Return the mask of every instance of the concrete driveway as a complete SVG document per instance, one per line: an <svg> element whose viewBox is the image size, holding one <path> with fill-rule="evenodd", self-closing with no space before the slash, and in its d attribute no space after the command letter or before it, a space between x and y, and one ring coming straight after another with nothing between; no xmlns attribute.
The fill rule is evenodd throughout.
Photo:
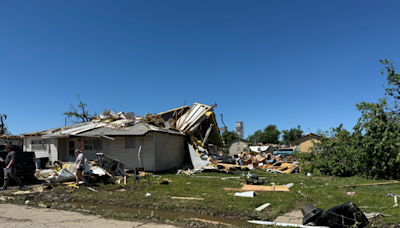
<svg viewBox="0 0 400 228"><path fill-rule="evenodd" d="M13 205L14 204L0 204L0 224L6 225L3 227L12 228L23 228L27 227L44 228L54 227L61 228L79 227L80 228L110 228L114 227L123 228L135 228L133 227L148 228L154 227L161 228L179 228L176 226L149 222L131 221L124 221L105 219L100 216L90 215L85 215L80 213L60 210Z"/></svg>

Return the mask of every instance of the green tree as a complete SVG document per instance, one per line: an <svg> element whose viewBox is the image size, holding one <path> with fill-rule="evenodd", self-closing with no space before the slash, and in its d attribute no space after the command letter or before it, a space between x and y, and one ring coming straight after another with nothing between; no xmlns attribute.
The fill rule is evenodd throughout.
<svg viewBox="0 0 400 228"><path fill-rule="evenodd" d="M234 141L240 138L237 136L236 132L232 131L224 131L222 134L222 138L224 142L225 145L228 146Z"/></svg>
<svg viewBox="0 0 400 228"><path fill-rule="evenodd" d="M296 128L292 128L289 130L282 130L282 142L285 144L290 144L291 141L301 137L303 134L303 130L301 130L301 126L299 124Z"/></svg>
<svg viewBox="0 0 400 228"><path fill-rule="evenodd" d="M321 141L318 145L324 150L313 151L305 156L302 162L305 173L306 172L333 174L341 176L350 176L355 175L380 179L400 179L400 136L399 132L400 128L398 100L400 100L400 75L395 73L392 61L380 60L385 66L382 71L387 73L388 87L385 88L386 92L394 101L389 104L387 98L380 99L378 103L370 103L362 102L356 105L357 109L361 112L361 116L355 126L352 133L342 129L342 126L333 129L332 133L333 137L322 136Z"/></svg>
<svg viewBox="0 0 400 228"><path fill-rule="evenodd" d="M395 72L395 68L393 62L386 59L384 60L380 60L381 64L385 65L385 67L381 70L381 74L387 74L387 81L388 85L385 89L385 95L388 95L393 98L394 102L393 100L392 106L387 104L385 106L386 112L389 111L397 115L398 116L400 112L399 102L400 98L400 74L399 74Z"/></svg>
<svg viewBox="0 0 400 228"><path fill-rule="evenodd" d="M331 131L320 135L319 143L315 142L318 148L322 148L322 150L315 150L315 148L311 148L311 153L306 153L302 160L302 167L305 172L310 172L316 175L321 174L343 176L352 176L357 174L356 163L360 161L357 159L358 155L356 153L356 142L354 133L351 133L343 128L342 124L336 128L331 128Z"/></svg>
<svg viewBox="0 0 400 228"><path fill-rule="evenodd" d="M69 119L70 122L75 123L79 123L88 122L92 120L96 117L96 113L92 114L89 114L89 110L85 109L87 106L87 104L82 102L80 98L79 94L78 94L76 95L79 101L77 108L76 109L72 103L71 103L70 107L70 111L62 113L64 114L62 115L66 115Z"/></svg>
<svg viewBox="0 0 400 228"><path fill-rule="evenodd" d="M257 131L247 137L247 141L250 143L259 143L263 142L261 140L262 131L261 130L257 130Z"/></svg>
<svg viewBox="0 0 400 228"><path fill-rule="evenodd" d="M249 136L247 140L251 143L275 143L279 143L279 139L281 132L278 130L276 125L268 125L263 131L259 130L254 133L254 134Z"/></svg>

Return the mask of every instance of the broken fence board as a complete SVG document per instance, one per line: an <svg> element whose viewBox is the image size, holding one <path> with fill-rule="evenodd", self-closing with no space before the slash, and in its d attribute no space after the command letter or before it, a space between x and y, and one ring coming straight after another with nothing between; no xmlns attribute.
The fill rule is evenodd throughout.
<svg viewBox="0 0 400 228"><path fill-rule="evenodd" d="M204 198L200 198L188 197L175 197L173 196L169 198L173 199L177 199L192 200L204 200Z"/></svg>
<svg viewBox="0 0 400 228"><path fill-rule="evenodd" d="M256 208L255 210L257 211L261 211L267 207L270 206L270 203L266 203L262 205L261 206Z"/></svg>

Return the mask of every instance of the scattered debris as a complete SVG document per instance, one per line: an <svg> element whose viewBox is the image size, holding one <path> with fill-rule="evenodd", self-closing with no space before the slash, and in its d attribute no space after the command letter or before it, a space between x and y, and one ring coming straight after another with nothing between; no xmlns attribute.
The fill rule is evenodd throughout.
<svg viewBox="0 0 400 228"><path fill-rule="evenodd" d="M394 196L394 205L391 207L397 207L398 205L397 196Z"/></svg>
<svg viewBox="0 0 400 228"><path fill-rule="evenodd" d="M51 207L42 203L38 203L38 207L47 208Z"/></svg>
<svg viewBox="0 0 400 228"><path fill-rule="evenodd" d="M92 188L88 187L86 188L94 192L99 192L96 190Z"/></svg>
<svg viewBox="0 0 400 228"><path fill-rule="evenodd" d="M151 194L147 192L145 195L147 198L147 196L151 196Z"/></svg>
<svg viewBox="0 0 400 228"><path fill-rule="evenodd" d="M356 193L354 192L347 192L346 193L348 196L352 196Z"/></svg>
<svg viewBox="0 0 400 228"><path fill-rule="evenodd" d="M254 191L247 191L245 192L238 192L234 194L234 196L245 197L249 197L253 198L255 195Z"/></svg>
<svg viewBox="0 0 400 228"><path fill-rule="evenodd" d="M394 197L395 196L400 197L400 195L398 195L393 193L389 193L386 195L384 196L390 197Z"/></svg>
<svg viewBox="0 0 400 228"><path fill-rule="evenodd" d="M31 191L27 190L29 191L17 191L12 194L15 195L24 195L33 193L37 193L37 191Z"/></svg>
<svg viewBox="0 0 400 228"><path fill-rule="evenodd" d="M4 201L13 200L15 199L15 197L9 196L0 196L0 201Z"/></svg>

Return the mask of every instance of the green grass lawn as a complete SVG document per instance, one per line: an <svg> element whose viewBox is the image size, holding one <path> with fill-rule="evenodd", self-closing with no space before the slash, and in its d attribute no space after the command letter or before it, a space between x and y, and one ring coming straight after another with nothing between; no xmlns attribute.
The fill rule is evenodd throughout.
<svg viewBox="0 0 400 228"><path fill-rule="evenodd" d="M278 216L290 211L301 209L304 205L313 204L317 207L325 209L350 201L354 203L364 212L379 212L390 216L377 218L377 223L382 224L400 224L400 207L391 208L394 204L394 198L383 196L389 193L400 194L399 184L368 186L349 188L339 188L340 185L361 184L367 183L388 182L387 180L378 181L354 177L348 178L340 178L334 177L330 180L313 179L302 174L271 174L260 171L249 171L258 175L265 180L269 186L272 181L277 185L282 185L290 183L294 183L289 192L265 192L259 193L253 198L245 198L229 195L229 191L222 190L224 187L241 188L244 181L243 175L248 172L238 172L234 174L214 173L205 173L193 175L180 174L156 175L150 177L150 183L142 182L134 184L132 178L128 178L125 192L118 192L122 184L108 185L103 185L94 188L100 192L92 192L83 187L72 195L74 201L119 205L131 207L141 207L188 212L197 212L205 214L239 218L244 219L259 219L272 221ZM169 196L205 198L203 201L170 199ZM269 207L260 212L253 210L264 203L271 203ZM161 183L164 177L173 181L167 185L159 185L156 181ZM241 179L220 179L233 176L241 176ZM345 192L355 192L354 196L348 196ZM298 191L303 192L306 196L300 195ZM146 197L145 193L152 194ZM214 178L201 178L205 176Z"/></svg>

